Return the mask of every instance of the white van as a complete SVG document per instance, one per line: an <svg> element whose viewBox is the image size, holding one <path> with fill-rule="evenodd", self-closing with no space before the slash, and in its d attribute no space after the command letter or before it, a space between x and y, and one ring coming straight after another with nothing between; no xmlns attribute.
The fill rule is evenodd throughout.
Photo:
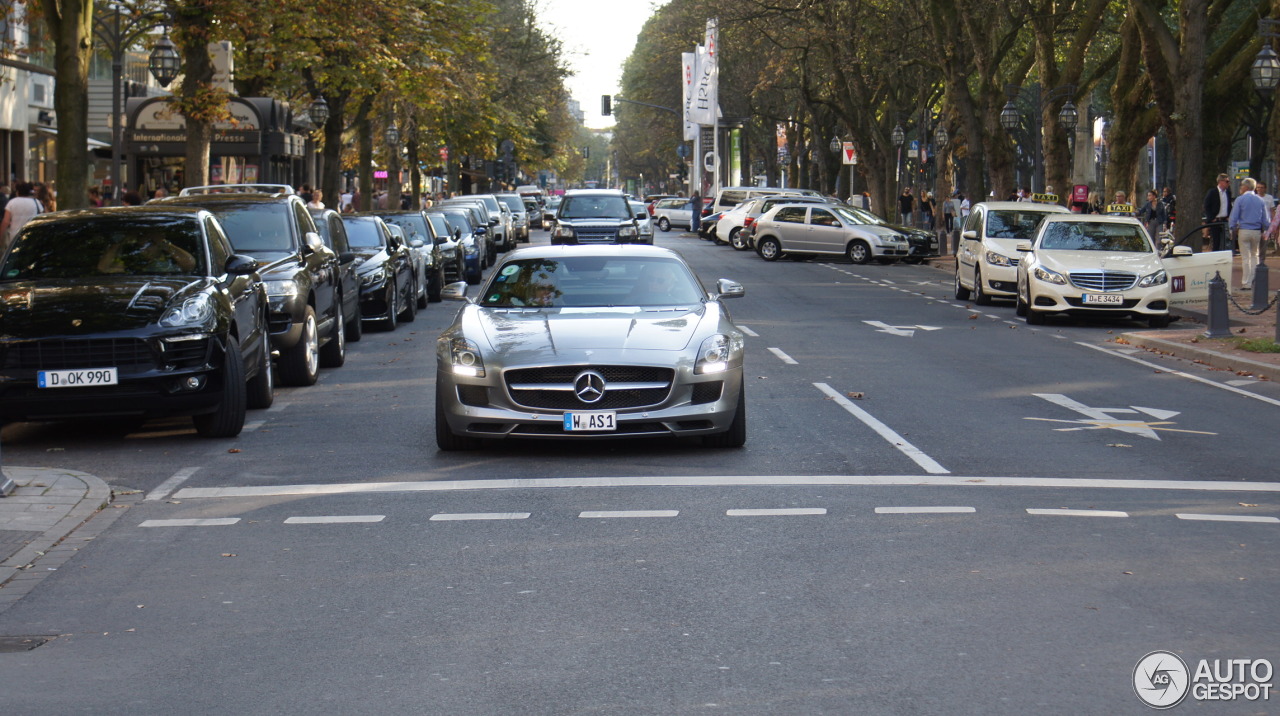
<svg viewBox="0 0 1280 716"><path fill-rule="evenodd" d="M765 187L724 187L717 194L714 201L709 206L704 215L714 214L730 210L744 201L760 197L776 195L791 195L823 198L820 193L812 190L804 189Z"/></svg>

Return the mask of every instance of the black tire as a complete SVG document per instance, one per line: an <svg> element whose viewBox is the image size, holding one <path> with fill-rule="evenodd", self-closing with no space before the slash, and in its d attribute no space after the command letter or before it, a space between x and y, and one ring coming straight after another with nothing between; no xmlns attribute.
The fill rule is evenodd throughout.
<svg viewBox="0 0 1280 716"><path fill-rule="evenodd" d="M357 305L355 316L348 319L346 326L345 333L347 342L357 342L361 340L363 333L363 326L360 314L359 306Z"/></svg>
<svg viewBox="0 0 1280 716"><path fill-rule="evenodd" d="M437 269L432 275L428 285L427 296L429 302L442 302L442 290L444 282L443 269Z"/></svg>
<svg viewBox="0 0 1280 716"><path fill-rule="evenodd" d="M335 306L335 316L333 322L333 326L329 340L320 350L319 359L321 367L330 368L336 368L344 365L346 352L345 319L340 295Z"/></svg>
<svg viewBox="0 0 1280 716"><path fill-rule="evenodd" d="M1032 325L1043 325L1046 321L1046 317L1044 313L1036 311L1031 305L1030 301L1033 300L1028 292L1028 298L1029 300L1025 307L1026 312L1025 319L1027 324Z"/></svg>
<svg viewBox="0 0 1280 716"><path fill-rule="evenodd" d="M264 318L263 342L257 375L249 380L246 387L246 404L249 409L264 409L269 407L273 404L274 396L274 377L272 372L273 368L271 361L269 339L265 330L266 323Z"/></svg>
<svg viewBox="0 0 1280 716"><path fill-rule="evenodd" d="M864 265L870 262L873 255L869 246L864 240L853 240L848 246L846 252L847 256L852 263L859 265Z"/></svg>
<svg viewBox="0 0 1280 716"><path fill-rule="evenodd" d="M480 441L473 437L456 435L449 427L445 416L441 391L448 389L438 378L436 382L435 405L435 430L438 449L442 451L451 451L472 450L480 447Z"/></svg>
<svg viewBox="0 0 1280 716"><path fill-rule="evenodd" d="M399 318L401 323L411 323L415 321L416 317L417 298L418 292L416 275L410 289L408 300L404 302Z"/></svg>
<svg viewBox="0 0 1280 716"><path fill-rule="evenodd" d="M221 399L217 407L213 412L193 416L192 420L198 435L208 438L230 438L239 435L243 427L246 412L247 388L244 376L243 359L237 340L233 337L228 337L224 358L224 368L221 376L222 382Z"/></svg>
<svg viewBox="0 0 1280 716"><path fill-rule="evenodd" d="M902 262L911 265L918 265L923 263L923 259L918 256L907 256L902 259Z"/></svg>
<svg viewBox="0 0 1280 716"><path fill-rule="evenodd" d="M481 283L482 279L482 272L478 267L475 271L468 270L465 275L465 280L468 285L475 285Z"/></svg>
<svg viewBox="0 0 1280 716"><path fill-rule="evenodd" d="M984 306L988 306L992 304L992 299L990 295L986 293L983 287L983 279L980 269L975 269L974 280L974 291L973 300L976 305Z"/></svg>
<svg viewBox="0 0 1280 716"><path fill-rule="evenodd" d="M308 305L304 311L302 334L295 345L282 353L279 364L281 382L286 385L295 386L311 386L317 381L319 370L319 356L318 333L314 308Z"/></svg>
<svg viewBox="0 0 1280 716"><path fill-rule="evenodd" d="M1160 329L1167 328L1172 321L1172 317L1168 314L1150 316L1147 320L1149 327L1153 329Z"/></svg>
<svg viewBox="0 0 1280 716"><path fill-rule="evenodd" d="M736 250L742 251L750 248L749 244L744 240L741 228L736 228L730 231L729 244Z"/></svg>
<svg viewBox="0 0 1280 716"><path fill-rule="evenodd" d="M747 413L745 399L745 383L740 386L738 403L734 418L729 428L726 432L713 435L704 436L702 440L704 446L716 448L738 448L744 445L747 437L746 420Z"/></svg>
<svg viewBox="0 0 1280 716"><path fill-rule="evenodd" d="M957 269L954 282L954 296L956 300L969 300L971 293L969 289L962 286L960 279L959 267Z"/></svg>
<svg viewBox="0 0 1280 716"><path fill-rule="evenodd" d="M398 324L399 302L399 291L393 277L388 286L389 289L386 301L387 307L387 313L385 318L380 322L384 331L395 331Z"/></svg>
<svg viewBox="0 0 1280 716"><path fill-rule="evenodd" d="M782 255L780 244L776 238L772 237L762 237L757 244L757 253L763 259L770 262L777 261Z"/></svg>
<svg viewBox="0 0 1280 716"><path fill-rule="evenodd" d="M1016 301L1015 314L1019 317L1026 318L1028 311L1028 306L1022 299L1020 291L1016 294Z"/></svg>
<svg viewBox="0 0 1280 716"><path fill-rule="evenodd" d="M664 216L658 220L658 226L661 231L666 232L670 231L671 224L668 218Z"/></svg>
<svg viewBox="0 0 1280 716"><path fill-rule="evenodd" d="M421 309L426 308L429 301L428 291L431 281L429 277L428 277L426 286L419 286L421 289L421 293L416 295L416 299L415 302L416 308Z"/></svg>

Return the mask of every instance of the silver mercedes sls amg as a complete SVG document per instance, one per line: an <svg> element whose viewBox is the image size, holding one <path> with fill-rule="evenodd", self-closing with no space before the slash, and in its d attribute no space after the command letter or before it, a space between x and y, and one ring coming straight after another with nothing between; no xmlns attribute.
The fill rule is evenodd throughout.
<svg viewBox="0 0 1280 716"><path fill-rule="evenodd" d="M596 439L613 437L698 436L711 447L740 447L746 441L746 409L743 379L744 338L721 301L745 295L741 284L720 278L713 293L708 293L679 254L663 248L638 245L552 246L520 249L506 254L475 298L465 297L466 283L450 284L443 297L467 302L437 343L436 438L441 450L473 449L486 438Z"/></svg>

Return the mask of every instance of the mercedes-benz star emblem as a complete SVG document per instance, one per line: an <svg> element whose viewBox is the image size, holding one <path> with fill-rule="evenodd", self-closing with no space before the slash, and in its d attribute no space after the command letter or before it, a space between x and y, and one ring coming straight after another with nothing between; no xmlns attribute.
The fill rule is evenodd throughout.
<svg viewBox="0 0 1280 716"><path fill-rule="evenodd" d="M582 403L594 404L603 398L605 390L605 379L599 372L588 370L579 374L574 381L574 393Z"/></svg>
<svg viewBox="0 0 1280 716"><path fill-rule="evenodd" d="M80 327L82 324L82 320L78 318L71 320L71 325L74 327Z"/></svg>

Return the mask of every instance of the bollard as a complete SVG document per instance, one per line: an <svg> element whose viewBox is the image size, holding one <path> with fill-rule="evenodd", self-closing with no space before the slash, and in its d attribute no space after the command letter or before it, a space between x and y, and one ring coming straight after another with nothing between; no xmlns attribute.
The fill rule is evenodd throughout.
<svg viewBox="0 0 1280 716"><path fill-rule="evenodd" d="M1203 336L1207 338L1223 338L1231 336L1228 312L1228 295L1226 283L1218 272L1209 282L1208 311L1208 327Z"/></svg>
<svg viewBox="0 0 1280 716"><path fill-rule="evenodd" d="M0 462L0 498L6 497L16 489L16 484L4 474L3 469L2 462Z"/></svg>
<svg viewBox="0 0 1280 716"><path fill-rule="evenodd" d="M1255 270L1253 281L1253 303L1250 309L1252 311L1260 311L1265 310L1269 302L1268 300L1269 288L1268 268L1264 263L1259 263Z"/></svg>

